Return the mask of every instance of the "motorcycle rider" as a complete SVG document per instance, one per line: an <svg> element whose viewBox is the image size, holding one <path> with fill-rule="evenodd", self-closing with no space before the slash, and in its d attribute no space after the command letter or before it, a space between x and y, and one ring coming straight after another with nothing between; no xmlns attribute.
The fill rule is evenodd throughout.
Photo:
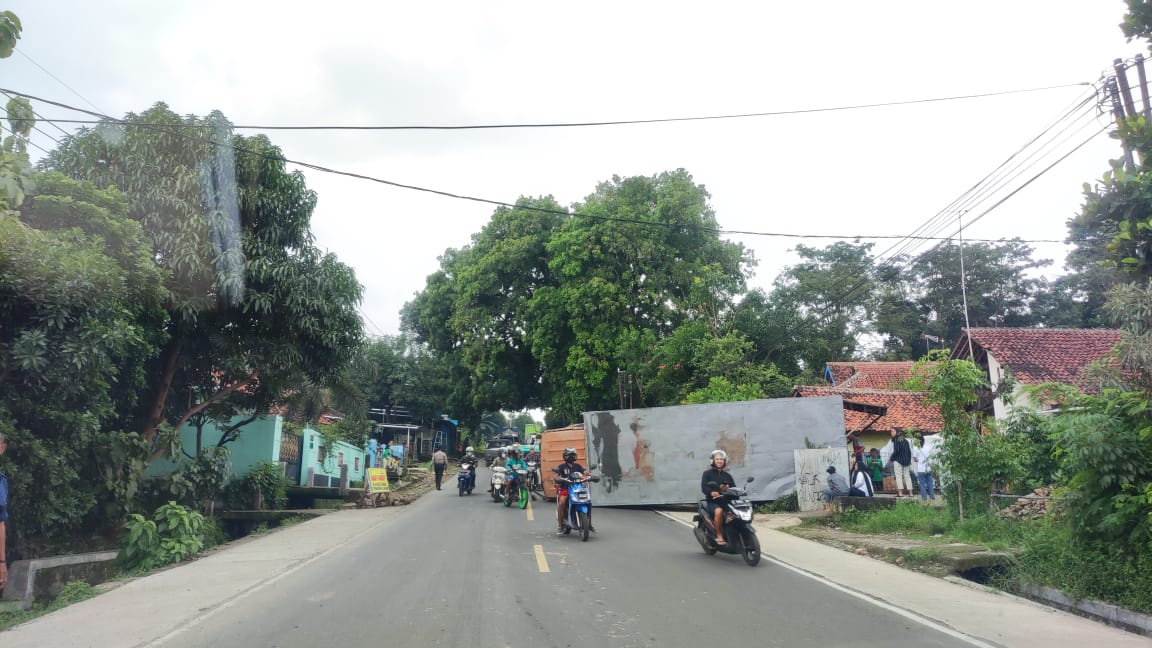
<svg viewBox="0 0 1152 648"><path fill-rule="evenodd" d="M735 488L736 484L731 474L725 470L728 456L724 450L716 449L711 453L710 466L702 475L701 488L708 502L708 511L712 518L716 534L716 544L722 546L727 544L723 536L724 495L731 486Z"/></svg>
<svg viewBox="0 0 1152 648"><path fill-rule="evenodd" d="M474 452L474 448L471 446L467 446L464 455L458 460L458 467L459 467L466 463L472 465L472 477L470 478L471 482L470 486L473 486L475 481L475 472L478 462Z"/></svg>
<svg viewBox="0 0 1152 648"><path fill-rule="evenodd" d="M575 448L564 448L562 455L564 462L553 469L557 476L571 480L574 473L586 473L585 468L577 462L577 454ZM557 535L564 535L564 522L568 497L568 483L556 481L557 497L557 512L558 528Z"/></svg>
<svg viewBox="0 0 1152 648"><path fill-rule="evenodd" d="M520 458L520 453L518 449L513 448L509 453L509 457L506 461L505 465L508 485L510 487L512 483L518 480L521 476L515 471L518 469L527 471L528 467L526 462ZM526 484L520 484L520 486L526 488Z"/></svg>

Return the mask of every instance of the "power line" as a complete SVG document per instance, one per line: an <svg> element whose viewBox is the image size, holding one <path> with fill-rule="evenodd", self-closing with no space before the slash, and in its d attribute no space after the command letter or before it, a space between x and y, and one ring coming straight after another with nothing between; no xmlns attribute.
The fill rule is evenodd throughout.
<svg viewBox="0 0 1152 648"><path fill-rule="evenodd" d="M56 76L35 60L26 52L24 46L14 50L54 80L67 89L97 111L100 111L101 109L68 84Z"/></svg>
<svg viewBox="0 0 1152 648"><path fill-rule="evenodd" d="M602 121L513 123L450 125L352 125L330 124L302 125L231 125L234 130L345 131L443 131L590 127L651 124L738 119L832 112L913 105L993 97L1077 87L1092 86L1087 82L1065 84L1003 91L876 103L715 115ZM65 119L55 120L61 123L82 124L99 124L110 117L80 110L101 118L96 120ZM128 126L171 128L180 125L137 122ZM51 101L17 93L46 103L73 110L77 109Z"/></svg>
<svg viewBox="0 0 1152 648"><path fill-rule="evenodd" d="M913 230L912 234L933 235L943 228L936 225L949 222L957 210L969 204L972 197L979 195L999 180L998 176L1003 172L1008 174L1017 167L1008 168L1010 164L1033 144L1093 99L1097 94L1093 91L1082 98L1073 101L1071 105L1063 109L1054 121L1022 145L990 172L920 226ZM909 252L915 247L909 241L902 243L898 242L875 256L878 261L886 256L893 258Z"/></svg>
<svg viewBox="0 0 1152 648"><path fill-rule="evenodd" d="M546 208L491 199L402 183L363 174L329 168L321 165L290 159L282 156L276 156L285 163L321 172L363 180L398 188L512 209L519 209L568 217L580 217L595 220L653 227L687 228L716 233L720 235L739 235L790 238L821 239L901 239L914 238L943 241L948 237L923 237L899 235L846 235L808 234L739 230L728 230L717 227L650 221L590 214L566 210ZM213 140L191 135L179 135L186 139L215 146L229 146L238 152L266 157L274 157L269 154L256 152L241 146L222 144ZM50 103L59 107L80 112L91 113L86 110L58 102L47 100L0 88L0 92L9 92L35 100ZM1061 243L1065 241L1052 239L1030 239L1021 242L1048 243ZM102 118L102 123L127 124L122 120L96 114ZM968 239L975 242L1003 242L1005 239Z"/></svg>

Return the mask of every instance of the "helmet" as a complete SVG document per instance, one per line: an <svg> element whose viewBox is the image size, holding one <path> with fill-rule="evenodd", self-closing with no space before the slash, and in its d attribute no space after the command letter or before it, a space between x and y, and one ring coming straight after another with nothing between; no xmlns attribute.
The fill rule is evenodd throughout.
<svg viewBox="0 0 1152 648"><path fill-rule="evenodd" d="M474 452L474 448L471 446L467 446L465 451L467 454L471 454Z"/></svg>
<svg viewBox="0 0 1152 648"><path fill-rule="evenodd" d="M721 449L717 449L711 452L710 458L710 462L714 464L714 460L718 458L722 459L727 464L728 457L727 453Z"/></svg>
<svg viewBox="0 0 1152 648"><path fill-rule="evenodd" d="M576 461L577 457L577 453L575 448L569 447L570 448L565 448L562 454L564 461L568 462L572 462Z"/></svg>
<svg viewBox="0 0 1152 648"><path fill-rule="evenodd" d="M518 458L520 457L520 453L518 449L513 448L509 453L509 456L513 458Z"/></svg>

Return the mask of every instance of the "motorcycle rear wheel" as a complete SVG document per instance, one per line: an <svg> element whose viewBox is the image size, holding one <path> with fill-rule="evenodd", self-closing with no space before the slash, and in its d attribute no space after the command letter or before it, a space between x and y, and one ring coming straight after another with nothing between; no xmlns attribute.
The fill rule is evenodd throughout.
<svg viewBox="0 0 1152 648"><path fill-rule="evenodd" d="M581 512L577 512L577 514L581 537L582 541L587 541L589 536L590 528L590 521L587 513Z"/></svg>
<svg viewBox="0 0 1152 648"><path fill-rule="evenodd" d="M750 531L744 531L742 535L742 557L748 566L756 566L759 562L761 557L760 546L756 534Z"/></svg>

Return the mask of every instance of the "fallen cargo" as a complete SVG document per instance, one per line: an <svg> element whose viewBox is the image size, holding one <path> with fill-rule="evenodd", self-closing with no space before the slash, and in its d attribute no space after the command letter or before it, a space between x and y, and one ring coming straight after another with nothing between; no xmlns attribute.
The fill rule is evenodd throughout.
<svg viewBox="0 0 1152 648"><path fill-rule="evenodd" d="M700 479L713 449L723 449L729 456L728 470L740 485L749 475L755 478L749 486L749 498L758 501L774 500L796 490L793 450L811 447L845 447L843 404L841 396L788 398L652 408L584 412L584 439L589 464L595 464L602 481L590 487L595 506L691 504L701 497Z"/></svg>

